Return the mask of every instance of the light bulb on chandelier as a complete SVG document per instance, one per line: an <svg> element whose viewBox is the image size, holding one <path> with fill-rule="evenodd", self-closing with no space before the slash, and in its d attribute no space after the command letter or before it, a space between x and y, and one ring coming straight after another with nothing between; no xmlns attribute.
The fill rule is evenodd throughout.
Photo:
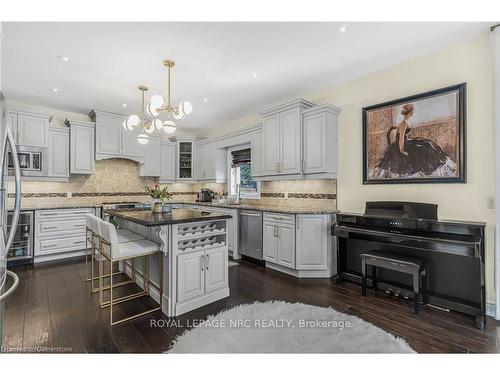
<svg viewBox="0 0 500 375"><path fill-rule="evenodd" d="M163 123L163 131L164 129L165 133L170 134L174 133L176 129L176 125L173 121L169 120L168 120Z"/></svg>
<svg viewBox="0 0 500 375"><path fill-rule="evenodd" d="M149 136L146 134L139 134L137 137L138 142L143 145L147 144L149 141Z"/></svg>

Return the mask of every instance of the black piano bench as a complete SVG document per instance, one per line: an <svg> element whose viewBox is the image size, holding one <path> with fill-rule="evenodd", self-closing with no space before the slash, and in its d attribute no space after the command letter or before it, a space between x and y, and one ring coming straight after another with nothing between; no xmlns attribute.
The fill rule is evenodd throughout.
<svg viewBox="0 0 500 375"><path fill-rule="evenodd" d="M425 260L396 253L380 251L371 251L361 254L362 264L362 295L366 297L366 275L368 266L372 266L372 285L375 291L377 287L377 268L384 268L412 275L413 279L413 286L415 305L415 314L419 314L419 304L420 294L422 294L423 302L425 305L427 294L427 270Z"/></svg>

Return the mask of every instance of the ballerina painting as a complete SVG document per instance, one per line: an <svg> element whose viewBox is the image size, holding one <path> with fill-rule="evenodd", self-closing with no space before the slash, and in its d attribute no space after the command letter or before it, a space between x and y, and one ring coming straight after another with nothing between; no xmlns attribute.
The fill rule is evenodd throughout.
<svg viewBox="0 0 500 375"><path fill-rule="evenodd" d="M449 182L465 182L465 83L403 99L369 107L363 109L364 184L383 183Z"/></svg>

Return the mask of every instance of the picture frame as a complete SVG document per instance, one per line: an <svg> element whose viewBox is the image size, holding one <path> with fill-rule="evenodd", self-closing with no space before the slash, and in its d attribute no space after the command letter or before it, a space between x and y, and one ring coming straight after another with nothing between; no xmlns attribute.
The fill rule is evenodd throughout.
<svg viewBox="0 0 500 375"><path fill-rule="evenodd" d="M466 83L454 85L362 108L363 144L363 184L451 183L466 183Z"/></svg>

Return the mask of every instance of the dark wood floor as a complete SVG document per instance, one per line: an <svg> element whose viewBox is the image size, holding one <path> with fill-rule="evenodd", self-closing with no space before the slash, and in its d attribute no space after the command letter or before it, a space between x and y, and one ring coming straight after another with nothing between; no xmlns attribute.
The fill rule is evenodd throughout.
<svg viewBox="0 0 500 375"><path fill-rule="evenodd" d="M14 295L10 297L6 306L6 347L30 349L38 345L41 349L54 347L69 348L71 352L130 353L166 352L174 339L186 328L177 327L159 328L150 326L150 318L166 318L159 312L110 328L108 309L101 310L97 304L97 294L91 295L89 287L84 281L84 259L77 259L63 262L39 264L32 266L21 266L14 268L20 278L20 286ZM474 328L472 318L458 313L448 313L428 307L423 307L419 317L414 316L411 302L386 297L381 291L376 296L371 290L365 298L360 296L360 286L345 282L337 284L328 279L298 279L249 263L243 262L229 269L231 296L179 317L181 323L194 319L201 319L233 306L254 301L281 300L333 307L339 311L355 315L405 339L416 351L424 353L444 352L450 353L485 352L500 352L500 326L490 318L485 332ZM154 302L148 297L141 300L120 305L116 315L132 313L145 306L153 306Z"/></svg>

